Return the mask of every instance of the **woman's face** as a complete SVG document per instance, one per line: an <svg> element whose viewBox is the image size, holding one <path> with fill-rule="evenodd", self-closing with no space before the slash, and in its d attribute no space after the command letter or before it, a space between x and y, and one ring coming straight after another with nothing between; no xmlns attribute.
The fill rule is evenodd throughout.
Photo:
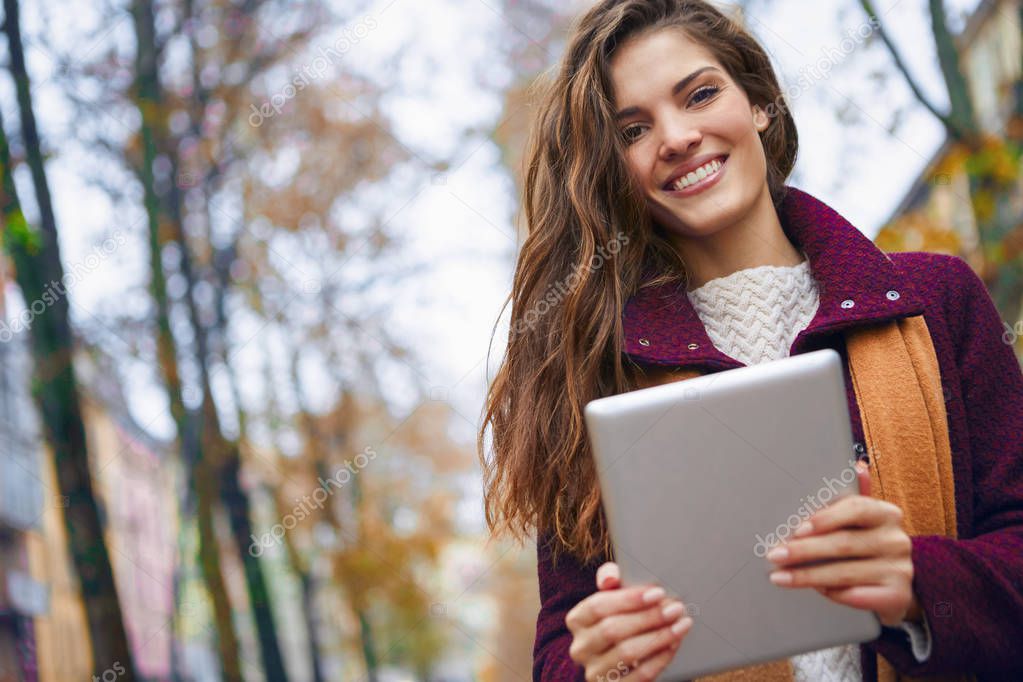
<svg viewBox="0 0 1023 682"><path fill-rule="evenodd" d="M612 56L611 73L619 128L626 142L628 167L646 196L653 218L671 234L681 237L705 237L742 220L770 202L766 181L766 159L758 133L766 129L770 120L760 107L751 106L746 94L707 49L689 39L680 30L667 28L626 41Z"/></svg>

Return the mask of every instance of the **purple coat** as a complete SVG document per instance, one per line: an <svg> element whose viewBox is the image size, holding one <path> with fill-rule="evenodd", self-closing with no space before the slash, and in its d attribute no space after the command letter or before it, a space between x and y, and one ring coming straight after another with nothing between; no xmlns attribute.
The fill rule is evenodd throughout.
<svg viewBox="0 0 1023 682"><path fill-rule="evenodd" d="M1023 374L1011 346L1002 338L1008 333L983 283L960 257L919 252L885 254L837 212L807 193L791 188L778 214L789 241L806 253L820 293L820 306L812 322L793 340L790 355L831 347L842 355L852 428L857 452L863 452L863 434L841 331L845 329L923 313L934 343L945 396L954 474L958 540L935 535L912 537L913 587L932 632L932 653L924 663L916 662L904 631L883 626L880 638L860 645L864 681L876 681L875 653L882 653L900 673L914 676L972 671L982 679L1023 679ZM699 367L710 373L744 365L716 349L682 288L665 286L641 290L627 302L624 315L625 352L640 364ZM562 553L555 568L545 536L537 539L540 606L534 650L533 680L583 680L583 671L567 656L571 638L564 621L568 610L595 590L596 563L584 565Z"/></svg>

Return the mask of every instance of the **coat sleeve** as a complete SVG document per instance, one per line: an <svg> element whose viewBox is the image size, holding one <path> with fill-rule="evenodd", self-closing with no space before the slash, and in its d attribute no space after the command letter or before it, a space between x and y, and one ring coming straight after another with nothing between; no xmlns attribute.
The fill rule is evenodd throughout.
<svg viewBox="0 0 1023 682"><path fill-rule="evenodd" d="M913 537L914 590L926 616L932 639L931 657L918 663L907 646L905 634L886 628L881 637L869 644L888 659L900 673L913 676L941 673L971 672L998 679L1021 679L1023 664L1018 645L1023 641L1023 374L1012 347L1013 340L981 280L961 257L947 257L945 312L960 383L958 396L953 389L949 400L962 399L965 416L969 459L956 465L957 471L968 472L972 498L972 528L956 539L935 535ZM966 456L953 450L953 456Z"/></svg>
<svg viewBox="0 0 1023 682"><path fill-rule="evenodd" d="M559 553L556 566L552 559L550 536L541 536L537 541L538 576L541 607L538 615L533 657L533 682L583 682L585 678L583 669L570 659L569 653L572 637L565 623L566 615L579 601L596 591L596 566L584 565L565 553Z"/></svg>

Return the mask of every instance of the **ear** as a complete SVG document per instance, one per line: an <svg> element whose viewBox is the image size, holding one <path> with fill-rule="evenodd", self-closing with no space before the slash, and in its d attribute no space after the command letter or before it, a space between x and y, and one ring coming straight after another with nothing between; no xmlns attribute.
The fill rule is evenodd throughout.
<svg viewBox="0 0 1023 682"><path fill-rule="evenodd" d="M753 118L754 124L758 131L759 132L763 132L770 126L770 119L764 110L758 105L753 105Z"/></svg>

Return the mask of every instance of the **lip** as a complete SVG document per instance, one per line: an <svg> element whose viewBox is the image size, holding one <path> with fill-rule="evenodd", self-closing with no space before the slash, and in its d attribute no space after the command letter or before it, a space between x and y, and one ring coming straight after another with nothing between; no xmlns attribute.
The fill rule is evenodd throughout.
<svg viewBox="0 0 1023 682"><path fill-rule="evenodd" d="M715 159L720 159L725 160L729 155L725 153L710 153L699 156L676 168L666 180L661 185L662 190L669 191L670 186L682 177L711 161Z"/></svg>
<svg viewBox="0 0 1023 682"><path fill-rule="evenodd" d="M670 196L678 198L688 197L702 192L712 187L718 183L724 175L728 167L729 156L717 154L706 157L706 160L701 161L693 168L698 168L711 160L724 157L718 170L712 174L694 184L692 184L681 190L675 190L661 189L664 193ZM681 173L671 182L674 182L678 177L682 177Z"/></svg>

